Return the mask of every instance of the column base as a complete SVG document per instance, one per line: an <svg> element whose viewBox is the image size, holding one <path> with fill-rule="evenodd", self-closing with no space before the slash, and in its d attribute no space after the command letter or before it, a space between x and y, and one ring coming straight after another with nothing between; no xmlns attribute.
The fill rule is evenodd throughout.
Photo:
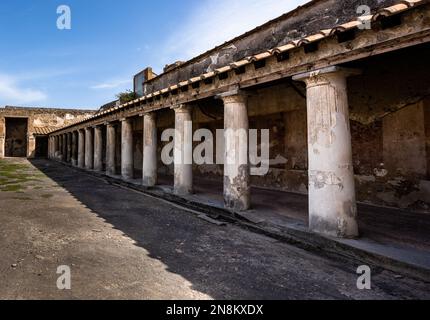
<svg viewBox="0 0 430 320"><path fill-rule="evenodd" d="M194 193L193 190L189 190L191 189L180 187L182 188L174 188L174 191L173 192L175 195L182 196L192 195Z"/></svg>
<svg viewBox="0 0 430 320"><path fill-rule="evenodd" d="M142 185L146 187L152 187L156 186L157 182L158 181L154 178L150 177L144 177L142 181Z"/></svg>
<svg viewBox="0 0 430 320"><path fill-rule="evenodd" d="M245 186L241 188L242 187L233 186L230 181L230 177L224 177L224 204L226 208L236 211L244 211L249 210L251 206L250 201L250 188Z"/></svg>
<svg viewBox="0 0 430 320"><path fill-rule="evenodd" d="M309 230L312 232L331 237L349 239L354 239L359 238L358 224L353 220L349 219L347 220L343 219L333 220L325 219L317 215L310 215L309 220Z"/></svg>
<svg viewBox="0 0 430 320"><path fill-rule="evenodd" d="M134 180L134 176L132 175L126 175L122 174L121 177L124 181L130 181Z"/></svg>

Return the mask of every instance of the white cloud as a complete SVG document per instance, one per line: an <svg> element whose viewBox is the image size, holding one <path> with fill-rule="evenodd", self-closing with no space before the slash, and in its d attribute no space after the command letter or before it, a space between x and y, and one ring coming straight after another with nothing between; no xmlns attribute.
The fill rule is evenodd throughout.
<svg viewBox="0 0 430 320"><path fill-rule="evenodd" d="M132 81L128 79L126 80L117 80L109 82L107 82L95 85L90 87L92 89L98 90L105 89L112 89L122 87L126 85L130 85L132 82Z"/></svg>
<svg viewBox="0 0 430 320"><path fill-rule="evenodd" d="M292 10L309 1L307 0L204 0L193 10L191 10L189 15L182 24L168 40L165 45L164 54L163 59L167 59L163 63L171 63L177 60L187 60L248 31L266 22Z"/></svg>
<svg viewBox="0 0 430 320"><path fill-rule="evenodd" d="M16 105L23 104L35 103L43 101L47 99L47 95L43 92L39 90L24 87L20 84L20 80L14 77L4 74L0 74L0 104Z"/></svg>
<svg viewBox="0 0 430 320"><path fill-rule="evenodd" d="M39 80L56 78L68 76L76 73L79 71L75 68L57 68L53 69L37 69L27 70L24 72L17 72L14 77L15 79L19 79L19 81L32 81Z"/></svg>

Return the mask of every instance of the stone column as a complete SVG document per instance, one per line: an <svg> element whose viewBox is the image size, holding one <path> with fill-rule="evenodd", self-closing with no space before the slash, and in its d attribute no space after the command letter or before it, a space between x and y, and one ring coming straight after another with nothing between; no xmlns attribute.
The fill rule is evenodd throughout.
<svg viewBox="0 0 430 320"><path fill-rule="evenodd" d="M49 141L50 141L49 146L49 159L51 159L51 161L54 157L55 145L55 140L53 136L50 136Z"/></svg>
<svg viewBox="0 0 430 320"><path fill-rule="evenodd" d="M63 136L63 154L64 154L63 158L63 162L67 162L68 143L67 135L66 132Z"/></svg>
<svg viewBox="0 0 430 320"><path fill-rule="evenodd" d="M85 131L85 167L88 171L93 169L94 161L94 152L93 141L94 143L93 137L92 128L86 128Z"/></svg>
<svg viewBox="0 0 430 320"><path fill-rule="evenodd" d="M58 138L57 136L53 136L53 144L52 159L55 160L57 159L58 151Z"/></svg>
<svg viewBox="0 0 430 320"><path fill-rule="evenodd" d="M72 132L72 150L71 161L73 166L77 166L78 159L77 158L78 152L77 147L78 149L77 138L77 134L74 130L74 132Z"/></svg>
<svg viewBox="0 0 430 320"><path fill-rule="evenodd" d="M63 136L59 135L57 137L58 142L58 146L57 159L59 161L61 161L62 157L62 137Z"/></svg>
<svg viewBox="0 0 430 320"><path fill-rule="evenodd" d="M65 161L66 159L66 143L65 134L61 134L61 161Z"/></svg>
<svg viewBox="0 0 430 320"><path fill-rule="evenodd" d="M59 143L58 136L54 136L54 159L56 160L58 159Z"/></svg>
<svg viewBox="0 0 430 320"><path fill-rule="evenodd" d="M303 80L307 86L308 141L309 165L309 218L311 231L331 236L349 238L358 236L357 214L352 155L350 126L346 76L358 74L357 71L333 67L323 69L295 76L293 80Z"/></svg>
<svg viewBox="0 0 430 320"><path fill-rule="evenodd" d="M128 180L133 179L134 164L133 159L133 139L132 120L131 118L127 118L122 120L121 125L121 174L124 180Z"/></svg>
<svg viewBox="0 0 430 320"><path fill-rule="evenodd" d="M36 149L36 138L34 134L30 132L28 132L27 139L27 158L32 159L36 158L35 157Z"/></svg>
<svg viewBox="0 0 430 320"><path fill-rule="evenodd" d="M67 133L66 135L67 147L66 153L67 153L66 161L67 163L71 163L71 154L72 148L71 137L71 133Z"/></svg>
<svg viewBox="0 0 430 320"><path fill-rule="evenodd" d="M49 159L54 159L55 155L55 138L56 137L52 136L50 138L50 144Z"/></svg>
<svg viewBox="0 0 430 320"><path fill-rule="evenodd" d="M58 153L57 160L61 161L62 157L62 137L60 134L58 137L57 135L58 141Z"/></svg>
<svg viewBox="0 0 430 320"><path fill-rule="evenodd" d="M143 123L144 121L143 130L144 134L143 139L143 185L150 187L154 187L157 183L157 137L156 114L155 112L144 115Z"/></svg>
<svg viewBox="0 0 430 320"><path fill-rule="evenodd" d="M48 135L48 151L47 158L50 159L51 159L52 143L52 137L49 137Z"/></svg>
<svg viewBox="0 0 430 320"><path fill-rule="evenodd" d="M106 155L106 173L109 175L115 175L116 173L116 133L115 126L111 123L110 122L107 126Z"/></svg>
<svg viewBox="0 0 430 320"><path fill-rule="evenodd" d="M96 126L95 128L94 126L94 170L97 171L103 171L103 146L102 129L100 126Z"/></svg>
<svg viewBox="0 0 430 320"><path fill-rule="evenodd" d="M247 97L245 93L236 90L218 96L224 101L224 131L225 142L224 165L224 201L227 208L239 211L244 211L250 209L250 174L248 145L249 135L249 126L247 104Z"/></svg>
<svg viewBox="0 0 430 320"><path fill-rule="evenodd" d="M84 130L79 130L78 133L78 167L80 168L84 168L85 166L85 134Z"/></svg>
<svg viewBox="0 0 430 320"><path fill-rule="evenodd" d="M64 162L68 162L69 154L69 136L67 132L65 135L64 133L65 145L65 153Z"/></svg>
<svg viewBox="0 0 430 320"><path fill-rule="evenodd" d="M193 137L192 126L192 110L190 106L184 105L180 105L173 108L175 112L175 126L174 149L174 193L180 195L185 195L193 193L193 173L192 169L193 153L192 147L193 147L192 141Z"/></svg>

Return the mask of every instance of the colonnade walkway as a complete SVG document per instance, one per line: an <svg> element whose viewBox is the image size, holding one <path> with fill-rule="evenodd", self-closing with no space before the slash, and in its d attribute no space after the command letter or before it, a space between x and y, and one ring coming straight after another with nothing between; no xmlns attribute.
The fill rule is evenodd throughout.
<svg viewBox="0 0 430 320"><path fill-rule="evenodd" d="M413 212L399 209L380 207L358 203L358 219L360 230L360 239L341 239L329 238L329 239L382 258L388 258L388 264L391 260L418 267L430 273L430 220L427 213ZM254 224L282 230L292 229L307 232L308 220L308 196L304 195L260 188L252 188L251 194L252 208L246 212L234 212ZM200 177L195 177L194 190L193 195L181 196L185 202L189 201L224 210L223 197L223 184L221 179L217 180ZM173 194L173 176L159 175L158 184L153 190L158 190L168 194ZM141 180L137 179L130 182L141 186ZM310 238L317 236L309 233Z"/></svg>

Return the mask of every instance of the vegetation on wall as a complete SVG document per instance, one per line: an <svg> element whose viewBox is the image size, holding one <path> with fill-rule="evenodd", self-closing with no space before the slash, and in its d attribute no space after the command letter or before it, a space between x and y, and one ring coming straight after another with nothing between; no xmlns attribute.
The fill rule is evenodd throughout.
<svg viewBox="0 0 430 320"><path fill-rule="evenodd" d="M134 92L130 90L127 90L127 91L117 94L116 96L120 101L121 105L122 104L135 100L137 98L137 94Z"/></svg>

